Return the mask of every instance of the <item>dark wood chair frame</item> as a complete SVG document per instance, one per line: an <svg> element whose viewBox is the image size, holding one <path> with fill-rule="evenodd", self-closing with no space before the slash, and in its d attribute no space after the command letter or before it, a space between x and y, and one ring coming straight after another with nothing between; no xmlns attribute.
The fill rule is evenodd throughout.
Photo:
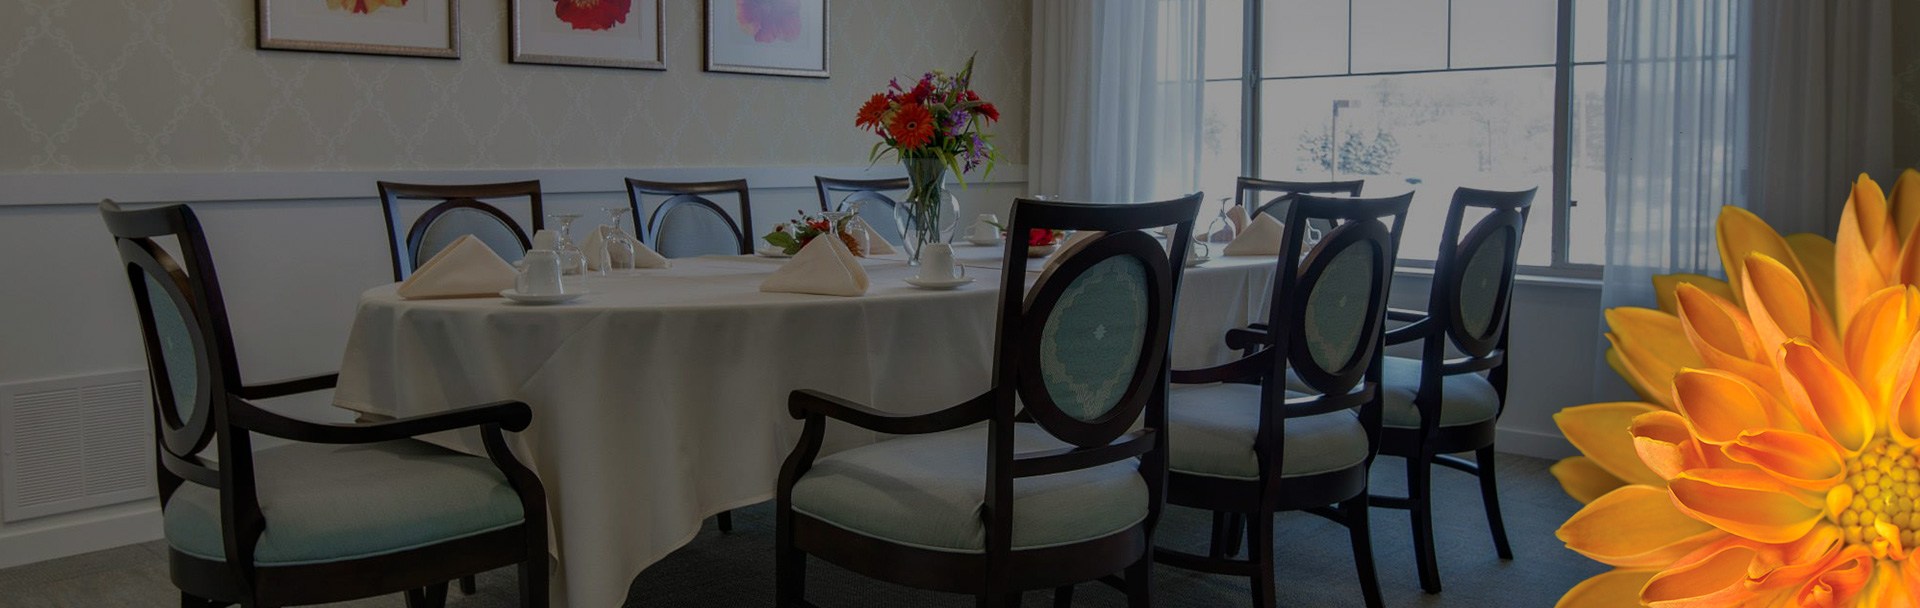
<svg viewBox="0 0 1920 608"><path fill-rule="evenodd" d="M1184 268L1169 259L1185 259L1201 194L1168 201L1125 205L1102 205L1017 199L1010 220L1016 233L1038 228L1106 231L1105 235L1077 243L1054 268L1043 274L1030 292L1025 286L1028 247L1023 239L1010 239L1005 254L993 385L985 392L950 408L923 415L894 415L821 392L806 390L792 392L789 412L805 423L799 442L782 467L777 494L776 547L777 607L812 606L804 598L806 556L810 554L863 575L923 589L976 595L979 606L1017 606L1023 591L1054 588L1056 605L1069 604L1075 583L1098 580L1123 588L1132 607L1149 605L1152 536L1160 514L1166 467L1165 407L1172 312ZM987 528L984 553L938 551L890 543L840 528L792 510L792 488L818 457L829 418L883 434L932 434L986 421L990 424L984 518ZM1041 327L1067 285L1098 262L1125 255L1147 264L1150 330L1129 390L1108 415L1083 422L1058 410L1039 375L1036 356ZM1149 515L1135 526L1101 538L1044 548L1012 550L1013 479L1089 468L1139 457L1139 471L1149 488ZM1014 453L1015 423L1030 419L1073 447L1030 453ZM1142 230L1177 225L1170 253ZM1127 430L1144 416L1140 430Z"/></svg>
<svg viewBox="0 0 1920 608"><path fill-rule="evenodd" d="M1497 554L1503 560L1513 559L1500 511L1494 463L1497 421L1505 409L1508 385L1507 354L1512 289L1521 239L1537 188L1514 192L1458 188L1454 194L1444 226L1426 311L1389 310L1390 320L1409 323L1386 333L1388 345L1421 342L1421 382L1414 401L1420 420L1419 429L1386 427L1381 453L1406 458L1409 494L1405 497L1373 496L1373 506L1410 510L1419 576L1423 590L1433 594L1441 591L1432 525L1431 464L1438 464L1474 475L1478 480ZM1505 232L1507 248L1491 322L1481 336L1469 333L1459 306L1466 276L1463 255L1478 250L1489 237ZM1500 399L1495 417L1480 423L1439 427L1444 376L1483 372ZM1488 210L1463 238L1460 233L1468 208ZM1452 454L1474 451L1474 462ZM1463 356L1449 359L1449 344Z"/></svg>
<svg viewBox="0 0 1920 608"><path fill-rule="evenodd" d="M219 490L225 561L212 561L169 549L170 572L185 608L233 605L263 608L333 602L404 592L410 607L443 606L449 580L517 563L522 606L541 607L549 605L545 491L535 474L514 458L501 432L526 430L532 419L528 405L506 401L372 424L327 424L286 417L254 405L253 401L333 388L336 373L253 385L242 382L223 297L202 229L191 209L183 205L128 211L106 200L100 210L125 265L139 316L153 390L159 495L165 505L185 482ZM478 427L489 459L502 472L520 499L526 518L521 525L390 554L311 565L261 566L254 563L255 546L268 523L257 500L252 437L253 433L308 443L368 444ZM158 283L187 320L198 375L194 409L183 421L174 398L146 281ZM182 261L177 261L152 239L170 236L178 238ZM199 455L209 447L216 448L217 465Z"/></svg>
<svg viewBox="0 0 1920 608"><path fill-rule="evenodd" d="M662 219L674 208L684 205L703 207L719 215L734 234L738 243L738 254L749 255L753 253L751 207L748 182L744 179L704 182L668 182L650 181L627 178L626 183L630 201L637 223L643 206L642 195L663 196L667 197L653 212L646 223L644 242L657 248ZM731 214L706 196L715 194L735 194L738 199L738 214Z"/></svg>
<svg viewBox="0 0 1920 608"><path fill-rule="evenodd" d="M1169 472L1168 503L1215 512L1210 554L1205 556L1157 547L1156 560L1183 569L1250 578L1255 607L1270 608L1276 604L1272 517L1278 511L1303 510L1348 527L1365 604L1375 608L1382 605L1372 552L1368 511L1368 473L1381 442L1382 401L1379 387L1384 349L1382 338L1400 227L1412 194L1380 199L1356 199L1300 195L1290 208L1266 323L1227 332L1227 345L1248 354L1229 363L1200 369L1172 371L1174 384L1246 383L1260 385L1260 421L1255 443L1259 461L1258 479L1246 480ZM1356 351L1337 369L1326 369L1315 359L1303 337L1311 331L1305 311L1312 289L1339 253L1351 247L1373 247L1372 290ZM1287 419L1355 409L1369 439L1368 457L1353 467L1284 479L1284 438ZM1315 219L1337 226L1302 260L1304 228ZM1286 395L1289 368L1319 393L1292 398ZM1248 547L1248 559L1236 559L1243 529Z"/></svg>
<svg viewBox="0 0 1920 608"><path fill-rule="evenodd" d="M464 185L439 185L409 184L381 181L377 183L387 227L395 281L405 280L424 260L419 259L419 250L428 228L443 215L456 209L470 209L491 215L511 229L524 250L531 248L531 242L526 232L502 210L479 199L527 197L530 205L531 225L534 232L544 228L544 214L539 180L517 182ZM403 233L399 217L400 200L443 200L427 210Z"/></svg>
<svg viewBox="0 0 1920 608"><path fill-rule="evenodd" d="M1256 217L1273 207L1287 202L1302 194L1340 194L1349 197L1360 197L1365 183L1363 180L1316 182L1269 180L1242 176L1236 179L1235 206L1247 206L1252 213L1249 217ZM1277 193L1277 196L1264 202L1257 200L1261 193Z"/></svg>
<svg viewBox="0 0 1920 608"><path fill-rule="evenodd" d="M910 188L910 181L906 177L883 179L845 179L815 176L816 186L819 197L821 211L832 211L836 203L843 204L857 202L864 204L880 204L890 216L899 201L883 193L890 191L904 191ZM835 193L847 193L841 201L832 200Z"/></svg>

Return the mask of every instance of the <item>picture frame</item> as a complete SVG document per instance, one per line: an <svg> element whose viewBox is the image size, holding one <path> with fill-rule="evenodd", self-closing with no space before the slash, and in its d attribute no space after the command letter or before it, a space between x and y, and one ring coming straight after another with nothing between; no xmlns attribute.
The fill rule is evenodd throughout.
<svg viewBox="0 0 1920 608"><path fill-rule="evenodd" d="M459 1L453 0L256 0L257 49L288 50L459 59Z"/></svg>
<svg viewBox="0 0 1920 608"><path fill-rule="evenodd" d="M817 78L830 78L830 0L704 0L705 42L705 71Z"/></svg>
<svg viewBox="0 0 1920 608"><path fill-rule="evenodd" d="M510 40L510 63L620 68L665 71L664 0L604 0L589 8L563 2L556 4L548 0L509 0Z"/></svg>

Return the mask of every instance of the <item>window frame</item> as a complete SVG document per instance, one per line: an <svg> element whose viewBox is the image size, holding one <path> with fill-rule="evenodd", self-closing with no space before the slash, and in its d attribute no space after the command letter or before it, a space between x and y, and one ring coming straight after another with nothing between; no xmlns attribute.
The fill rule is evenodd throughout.
<svg viewBox="0 0 1920 608"><path fill-rule="evenodd" d="M1263 77L1263 41L1261 27L1266 0L1242 0L1241 67L1238 77L1203 78L1203 84L1239 81L1241 92L1240 125L1240 175L1260 176L1261 150L1261 104L1265 82L1362 76L1386 76L1552 68L1554 75L1554 102L1551 185L1542 192L1553 209L1551 259L1548 265L1520 265L1520 274L1575 279L1599 279L1605 264L1571 262L1571 215L1578 202L1572 198L1573 131L1572 116L1575 66L1604 65L1607 60L1575 61L1575 0L1553 0L1557 10L1554 60L1550 63L1452 68L1453 40L1453 5L1449 0L1447 14L1447 67L1436 69L1394 70L1355 72L1352 66L1354 0L1347 0L1347 66L1346 73ZM1398 263L1401 270L1434 268L1431 260L1401 258Z"/></svg>

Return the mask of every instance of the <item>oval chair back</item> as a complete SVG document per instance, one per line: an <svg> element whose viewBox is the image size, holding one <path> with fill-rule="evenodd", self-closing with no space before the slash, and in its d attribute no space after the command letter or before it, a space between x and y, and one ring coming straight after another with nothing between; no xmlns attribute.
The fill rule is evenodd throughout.
<svg viewBox="0 0 1920 608"><path fill-rule="evenodd" d="M1494 191L1460 187L1456 190L1447 216L1435 265L1436 270L1427 310L1429 318L1445 330L1429 333L1423 345L1423 365L1439 366L1437 376L1491 370L1490 381L1500 396L1500 410L1504 409L1506 388L1505 373L1507 337L1513 282L1521 240L1537 188L1521 191ZM1470 210L1481 210L1485 213L1462 235L1463 225ZM1446 357L1449 342L1463 356L1450 360Z"/></svg>
<svg viewBox="0 0 1920 608"><path fill-rule="evenodd" d="M1297 181L1269 180L1247 177L1241 177L1236 180L1235 205L1247 207L1253 218L1262 213L1272 214L1276 219L1285 220L1288 204L1296 195L1307 194L1340 195L1351 197L1361 196L1365 180L1323 181Z"/></svg>
<svg viewBox="0 0 1920 608"><path fill-rule="evenodd" d="M643 206L643 195L667 197L654 210L646 224L645 242L667 259L706 255L744 255L752 253L751 237L752 223L748 183L744 179L708 182L656 182L628 178L626 182L631 205L637 219ZM732 194L737 202L737 216L714 201L710 196Z"/></svg>
<svg viewBox="0 0 1920 608"><path fill-rule="evenodd" d="M861 206L862 216L877 234L896 247L903 244L902 235L908 230L901 224L902 218L894 213L899 201L885 192L905 191L911 186L907 177L871 180L843 179L815 176L816 186L822 211L840 210L857 203Z"/></svg>
<svg viewBox="0 0 1920 608"><path fill-rule="evenodd" d="M521 182L463 185L430 185L377 182L388 232L395 281L404 280L428 260L463 235L475 236L509 263L519 260L532 245L528 235L507 213L482 199L527 198L530 209L532 230L542 230L544 217L539 180ZM421 214L404 232L399 217L399 208L402 200L435 200L440 201Z"/></svg>

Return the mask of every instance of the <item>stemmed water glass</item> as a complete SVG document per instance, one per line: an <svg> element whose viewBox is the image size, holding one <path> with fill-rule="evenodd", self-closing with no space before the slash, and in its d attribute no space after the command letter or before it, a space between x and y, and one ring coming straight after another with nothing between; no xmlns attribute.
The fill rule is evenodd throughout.
<svg viewBox="0 0 1920 608"><path fill-rule="evenodd" d="M1228 213L1231 207L1231 197L1223 197L1215 218L1209 223L1206 233L1200 241L1203 245L1202 252L1209 255L1215 246L1223 248L1237 237L1237 229Z"/></svg>
<svg viewBox="0 0 1920 608"><path fill-rule="evenodd" d="M605 246L599 253L603 277L612 270L632 271L636 266L636 245L622 228L622 221L631 208L624 206L609 206L601 209L609 215L610 229L604 240Z"/></svg>
<svg viewBox="0 0 1920 608"><path fill-rule="evenodd" d="M571 236L572 224L582 216L574 213L562 213L560 214L551 214L547 217L558 221L556 251L560 259L564 274L581 275L586 274L586 258L582 250Z"/></svg>

